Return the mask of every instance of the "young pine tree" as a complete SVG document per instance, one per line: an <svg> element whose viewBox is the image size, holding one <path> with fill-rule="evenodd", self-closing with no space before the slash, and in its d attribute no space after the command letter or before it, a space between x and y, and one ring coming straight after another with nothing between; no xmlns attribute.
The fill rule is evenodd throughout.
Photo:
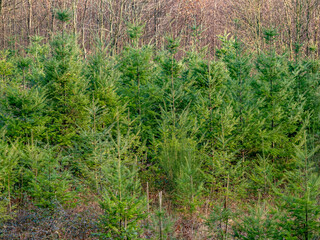
<svg viewBox="0 0 320 240"><path fill-rule="evenodd" d="M261 204L260 201L254 206L250 206L247 212L248 213L240 212L239 218L234 220L234 224L232 228L233 232L232 236L236 239L240 239L244 240L251 239L283 239L276 236L282 230L278 228L278 214L265 203Z"/></svg>
<svg viewBox="0 0 320 240"><path fill-rule="evenodd" d="M173 192L174 199L182 209L192 213L196 210L196 207L200 205L199 198L201 197L202 185L201 165L202 160L200 156L200 151L198 150L197 141L195 138L189 137L195 135L197 131L196 123L189 119L189 112L187 109L178 115L177 116L175 129L172 125L173 123L171 111L162 110L162 121L160 125L160 140L156 145L158 153L159 164L165 175L168 182L167 189Z"/></svg>
<svg viewBox="0 0 320 240"><path fill-rule="evenodd" d="M10 77L13 75L14 71L14 67L13 63L11 59L9 59L9 52L7 51L0 51L0 91L1 97L5 92L5 90L6 86L9 81Z"/></svg>
<svg viewBox="0 0 320 240"><path fill-rule="evenodd" d="M94 101L88 110L90 117L90 123L88 129L83 129L80 133L78 141L75 143L71 152L72 154L73 162L72 166L74 174L80 177L84 180L83 184L89 186L90 190L100 195L103 188L105 184L103 180L104 176L102 169L106 168L108 164L107 157L107 149L110 148L110 143L108 140L110 135L112 131L113 124L107 127L102 127L105 123L105 116L103 112L104 110L99 107Z"/></svg>
<svg viewBox="0 0 320 240"><path fill-rule="evenodd" d="M291 171L286 174L289 181L286 191L284 193L277 191L279 196L278 207L281 211L281 220L279 223L279 228L282 229L279 233L279 238L292 239L301 239L305 240L312 239L318 239L320 236L319 232L320 226L319 220L320 214L320 206L319 202L320 190L320 179L319 175L313 166L314 164L312 157L318 149L308 150L306 139L306 133L304 139L301 145L296 147L296 171Z"/></svg>
<svg viewBox="0 0 320 240"><path fill-rule="evenodd" d="M106 182L103 193L102 200L100 204L102 209L104 212L100 219L99 223L101 227L101 232L97 234L103 239L139 239L141 228L140 229L141 220L146 219L146 200L141 191L141 187L137 170L137 157L129 150L132 148L137 136L132 134L129 128L126 135L121 135L119 117L117 120L117 132L115 137L110 136L109 140L111 145L107 152L108 165L103 168L104 178Z"/></svg>
<svg viewBox="0 0 320 240"><path fill-rule="evenodd" d="M46 137L46 125L48 122L48 116L46 116L47 110L47 103L45 95L45 90L38 87L26 88L26 89L16 83L11 83L6 86L6 94L0 97L0 101L1 105L0 110L0 123L6 130L6 136L13 141L20 138L20 142L27 143L32 138L39 141L45 141Z"/></svg>
<svg viewBox="0 0 320 240"><path fill-rule="evenodd" d="M26 50L28 58L31 59L33 63L31 64L30 69L29 83L31 87L32 86L39 85L41 82L41 78L42 80L45 76L44 71L44 62L47 57L48 57L49 51L49 44L45 43L44 45L42 42L44 38L40 36L34 36L31 38L31 42L30 44Z"/></svg>
<svg viewBox="0 0 320 240"><path fill-rule="evenodd" d="M226 65L228 76L228 81L225 83L227 87L226 89L226 93L232 106L235 115L239 120L234 133L237 137L239 153L241 154L240 158L244 158L248 155L257 150L256 141L257 143L257 135L255 131L261 128L262 122L257 115L259 104L260 102L254 98L254 92L251 85L252 81L252 70L253 66L252 62L253 56L247 52L244 43L237 38L230 38L229 35L219 36L223 46L217 50L217 55Z"/></svg>
<svg viewBox="0 0 320 240"><path fill-rule="evenodd" d="M115 120L116 110L120 104L122 100L117 93L117 84L120 80L120 74L116 67L116 63L114 59L108 56L108 50L99 42L96 47L96 52L89 57L87 66L86 67L85 76L88 81L88 83L86 95L88 95L90 99L90 103L88 107L89 112L91 111L92 122L91 129L94 131L100 131L100 130L110 126ZM94 108L100 109L97 111L93 111Z"/></svg>
<svg viewBox="0 0 320 240"><path fill-rule="evenodd" d="M314 135L318 132L319 126L319 109L320 105L319 98L319 92L320 88L319 81L320 76L319 72L320 68L320 64L319 60L315 59L302 59L298 61L290 62L289 68L292 75L294 79L293 87L294 91L295 101L299 102L299 98L303 97L305 99L305 103L303 107L304 112L311 114L310 119L309 128L310 132Z"/></svg>
<svg viewBox="0 0 320 240"><path fill-rule="evenodd" d="M259 54L257 59L256 66L258 73L258 79L252 83L256 90L256 99L263 99L263 101L259 108L260 113L258 118L264 121L262 129L263 136L259 136L264 142L264 149L267 155L270 155L272 160L280 169L289 167L290 163L290 154L293 150L293 144L300 142L302 130L304 128L303 119L304 115L303 110L304 101L300 97L300 101L295 101L292 85L293 83L293 79L288 70L288 63L285 55L278 55L272 44L276 34L274 30L266 30L265 33L266 42L268 45L268 50Z"/></svg>
<svg viewBox="0 0 320 240"><path fill-rule="evenodd" d="M42 147L33 142L26 146L23 152L23 162L25 169L24 171L25 185L24 189L32 198L35 205L46 208L53 209L58 205L71 206L75 203L75 193L72 189L71 180L71 174L66 169L65 165L67 161L61 154L57 153L55 149L49 146Z"/></svg>
<svg viewBox="0 0 320 240"><path fill-rule="evenodd" d="M119 70L121 74L120 83L118 91L123 98L128 104L131 118L136 120L137 129L141 128L142 140L150 143L152 137L155 133L156 125L154 120L156 116L159 103L158 97L158 92L152 80L152 76L154 69L153 60L152 62L153 52L151 46L148 45L140 46L139 42L142 34L143 28L141 25L129 24L128 29L128 33L131 43L124 50L120 56L119 63Z"/></svg>
<svg viewBox="0 0 320 240"><path fill-rule="evenodd" d="M225 95L225 86L228 76L225 66L222 62L216 61L211 61L206 59L205 55L207 52L204 48L204 52L195 52L195 51L188 53L187 61L188 65L188 74L190 79L191 87L194 93L192 97L192 102L190 103L192 111L197 115L199 119L200 131L199 136L204 135L203 140L207 143L209 148L212 150L215 143L214 131L215 133L214 111L220 107L224 100L226 100Z"/></svg>
<svg viewBox="0 0 320 240"><path fill-rule="evenodd" d="M79 127L86 128L88 121L88 115L86 109L88 103L88 99L85 90L87 85L81 73L83 66L80 59L78 46L75 43L74 37L66 34L56 36L51 42L51 54L45 63L45 77L42 84L47 87L48 110L48 114L51 118L49 133L49 138L53 144L59 144L63 146L70 146L73 140L77 138Z"/></svg>
<svg viewBox="0 0 320 240"><path fill-rule="evenodd" d="M0 142L0 163L1 167L0 170L0 174L1 200L2 208L8 207L9 214L13 212L14 208L13 201L16 195L15 189L15 185L18 181L19 172L21 169L19 165L20 153L17 147L19 142L12 143L10 144L6 142L2 131Z"/></svg>
<svg viewBox="0 0 320 240"><path fill-rule="evenodd" d="M159 139L155 144L158 154L157 158L160 167L165 175L168 182L167 189L172 192L173 199L180 207L181 209L192 214L200 204L200 199L202 191L202 184L201 167L202 161L198 147L198 142L196 138L198 130L198 120L194 118L190 107L192 99L190 88L191 86L190 82L183 80L183 67L182 62L176 60L174 55L178 52L179 41L168 37L168 42L165 51L159 56L158 61L160 70L158 82L159 86L162 86L162 92L164 99L161 108L161 120L159 120Z"/></svg>

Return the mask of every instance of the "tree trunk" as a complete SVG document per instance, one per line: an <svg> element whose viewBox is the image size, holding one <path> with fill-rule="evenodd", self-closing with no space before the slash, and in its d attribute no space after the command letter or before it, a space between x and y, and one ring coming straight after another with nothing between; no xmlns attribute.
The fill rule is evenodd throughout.
<svg viewBox="0 0 320 240"><path fill-rule="evenodd" d="M2 7L3 2L4 1L0 0L0 15L2 22L2 45L0 45L1 46L3 47L1 48L5 48L5 27L4 20L4 16L2 12L3 6Z"/></svg>
<svg viewBox="0 0 320 240"><path fill-rule="evenodd" d="M83 15L82 20L82 31L81 29L82 37L82 45L84 53L84 57L86 58L86 53L85 38L85 21L86 17L87 5L88 0L86 0L85 3Z"/></svg>
<svg viewBox="0 0 320 240"><path fill-rule="evenodd" d="M158 46L157 36L158 24L158 0L154 0L154 34L155 42L155 46Z"/></svg>
<svg viewBox="0 0 320 240"><path fill-rule="evenodd" d="M16 32L16 0L14 0L13 3L13 23L12 21L13 27L13 31L11 35L14 36L14 49L16 50L17 43Z"/></svg>
<svg viewBox="0 0 320 240"><path fill-rule="evenodd" d="M54 13L55 9L54 10L55 6L55 0L53 0L51 1L51 5L50 8L52 17L51 28L51 33L53 36L55 29L55 11Z"/></svg>
<svg viewBox="0 0 320 240"><path fill-rule="evenodd" d="M77 32L77 10L78 0L73 0L72 4L73 14L73 30L75 36Z"/></svg>
<svg viewBox="0 0 320 240"><path fill-rule="evenodd" d="M100 0L100 4L99 8L100 10L99 23L100 27L99 25L100 33L100 41L102 42L104 38L104 25L103 10L103 0Z"/></svg>
<svg viewBox="0 0 320 240"><path fill-rule="evenodd" d="M33 7L32 2L33 4L32 0L28 0L28 9L29 7L28 16L28 39L29 43L31 43L32 27L32 13L33 15L32 9L32 5Z"/></svg>

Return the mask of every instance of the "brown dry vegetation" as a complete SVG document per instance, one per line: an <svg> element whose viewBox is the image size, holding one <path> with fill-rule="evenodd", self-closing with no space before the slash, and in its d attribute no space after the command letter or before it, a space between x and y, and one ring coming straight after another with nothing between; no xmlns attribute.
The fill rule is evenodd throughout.
<svg viewBox="0 0 320 240"><path fill-rule="evenodd" d="M46 40L61 27L54 18L55 10L60 9L70 9L73 13L72 25L68 26L78 33L79 41L86 51L90 51L94 41L97 37L109 44L117 53L121 50L127 37L126 32L126 23L131 22L141 22L145 24L145 29L143 41L147 43L151 42L157 45L162 45L165 35L169 34L182 39L182 45L188 47L193 38L190 34L194 26L201 27L199 46L208 45L213 51L218 44L217 36L226 32L238 35L256 48L263 48L262 33L265 27L276 27L280 36L277 45L290 49L293 54L296 44L304 44L304 52L309 55L309 48L319 46L319 33L320 15L319 0L199 0L101 0L41 0L37 1L31 0L12 0L8 1L2 0L0 11L0 49L9 47L17 49L28 44L31 36L36 35L46 36Z"/></svg>

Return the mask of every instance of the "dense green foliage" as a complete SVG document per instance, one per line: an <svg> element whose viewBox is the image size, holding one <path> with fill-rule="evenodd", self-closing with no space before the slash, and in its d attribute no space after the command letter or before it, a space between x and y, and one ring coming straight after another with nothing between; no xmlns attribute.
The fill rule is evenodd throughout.
<svg viewBox="0 0 320 240"><path fill-rule="evenodd" d="M97 222L97 230L93 235L105 239L140 239L146 230L152 228L157 239L172 235L168 232L172 225L165 226L164 208L149 199L150 192L157 193L163 190L166 199L177 212L190 219L198 217L207 199L211 214L206 221L209 236L215 239L316 239L319 235L320 221L320 185L318 156L319 134L319 90L320 62L314 58L297 59L291 60L285 52L279 53L273 48L272 40L275 36L272 31L265 31L266 51L252 52L238 39L227 35L219 37L222 43L215 60L205 58L207 49L198 50L194 47L188 52L180 52L178 39L167 38L166 48L158 50L151 45L143 45L139 38L143 27L129 24L129 42L121 54L114 57L102 43L97 43L95 52L84 59L74 37L63 30L68 18L68 12L63 12L58 17L63 25L61 35L54 36L49 45L42 45L40 37L33 38L30 46L25 53L13 54L8 51L1 51L0 59L0 225L14 217L16 208L23 208L26 203L53 211L57 207L71 208L89 201L99 203L101 215Z"/></svg>

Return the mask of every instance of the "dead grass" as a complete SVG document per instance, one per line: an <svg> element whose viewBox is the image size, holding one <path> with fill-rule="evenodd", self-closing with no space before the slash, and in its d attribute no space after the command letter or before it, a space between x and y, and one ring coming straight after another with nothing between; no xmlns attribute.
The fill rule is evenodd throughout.
<svg viewBox="0 0 320 240"><path fill-rule="evenodd" d="M91 234L97 231L97 226L96 224L98 216L101 211L98 206L94 204L87 205L89 206L80 205L71 209L65 209L60 206L53 210L44 209L34 206L19 210L16 214L16 218L0 226L0 239L17 239L24 240L35 239L33 240L54 239L95 239Z"/></svg>

